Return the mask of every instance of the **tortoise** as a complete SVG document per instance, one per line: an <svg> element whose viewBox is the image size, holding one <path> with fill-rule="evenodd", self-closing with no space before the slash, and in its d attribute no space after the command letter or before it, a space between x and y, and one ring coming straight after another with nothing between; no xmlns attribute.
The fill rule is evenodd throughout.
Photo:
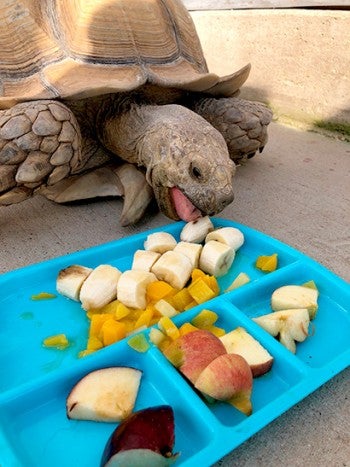
<svg viewBox="0 0 350 467"><path fill-rule="evenodd" d="M233 200L233 177L236 165L264 148L267 140L267 128L273 115L264 104L240 99L237 93L249 75L250 64L224 78L209 72L191 16L180 0L42 0L10 0L1 8L0 60L0 207L20 202L37 193L59 203L102 196L125 196L121 221L122 225L138 222L154 195L161 212L172 219L194 220L200 216L217 214Z"/></svg>

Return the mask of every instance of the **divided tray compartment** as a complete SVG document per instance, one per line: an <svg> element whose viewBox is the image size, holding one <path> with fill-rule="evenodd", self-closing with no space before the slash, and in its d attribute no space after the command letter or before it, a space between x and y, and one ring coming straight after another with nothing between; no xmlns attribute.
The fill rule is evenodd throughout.
<svg viewBox="0 0 350 467"><path fill-rule="evenodd" d="M175 415L175 452L181 453L175 465L191 466L212 464L232 450L285 411L350 364L350 286L311 259L282 243L247 227L228 220L213 218L214 226L235 226L244 233L245 243L237 253L233 265L227 275L219 279L221 290L225 290L239 272L246 272L251 279L249 283L174 317L174 322L179 325L190 320L205 308L216 312L219 317L217 325L229 331L239 326L243 327L275 357L272 369L264 375L254 379L252 396L253 414L247 417L226 403L207 404L154 345L145 353L138 353L127 345L126 339L83 358L77 358L78 352L85 348L89 322L79 304L61 296L50 300L32 301L31 296L43 291L55 293L55 281L59 270L72 264L80 264L93 267L103 263L111 264L122 270L130 269L134 251L143 247L143 242L151 231L7 273L0 277L1 336L0 361L0 466L8 467L50 467L83 465L93 467L98 466L105 444L117 424L67 420L65 404L69 391L78 380L90 371L109 366L126 365L138 368L143 372L135 410L162 404L172 405ZM319 310L310 328L311 334L306 341L297 344L297 354L291 353L253 321L253 317L271 312L270 299L272 292L278 287L289 284L301 284L309 280L314 280L319 290ZM46 336L63 332L73 344L64 351L43 348L41 343ZM257 256L278 253L278 270L266 274L254 268ZM178 222L157 230L169 231L178 239L184 223ZM148 338L149 329L144 332Z"/></svg>

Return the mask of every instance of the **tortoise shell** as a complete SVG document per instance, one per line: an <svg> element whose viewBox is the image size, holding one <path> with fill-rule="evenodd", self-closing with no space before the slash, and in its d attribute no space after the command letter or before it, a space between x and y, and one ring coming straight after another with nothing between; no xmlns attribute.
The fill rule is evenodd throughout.
<svg viewBox="0 0 350 467"><path fill-rule="evenodd" d="M40 0L8 0L0 12L2 26L0 30L0 108L8 108L18 102L41 99L75 99L104 94L129 91L148 83L164 87L170 87L192 91L208 91L213 95L231 95L243 84L249 73L250 65L227 77L221 78L209 72L193 22L187 10L180 0Z"/></svg>

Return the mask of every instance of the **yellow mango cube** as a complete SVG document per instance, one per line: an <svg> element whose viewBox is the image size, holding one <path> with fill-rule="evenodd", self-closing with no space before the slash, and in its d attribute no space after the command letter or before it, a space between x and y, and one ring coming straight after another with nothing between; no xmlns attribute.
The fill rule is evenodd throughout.
<svg viewBox="0 0 350 467"><path fill-rule="evenodd" d="M172 292L177 291L171 285L164 281L160 280L148 284L146 294L147 302L156 302L172 293Z"/></svg>
<svg viewBox="0 0 350 467"><path fill-rule="evenodd" d="M188 322L186 322L179 327L179 331L181 336L194 331L198 330L200 328L198 328L192 324Z"/></svg>
<svg viewBox="0 0 350 467"><path fill-rule="evenodd" d="M117 306L115 311L114 316L116 320L119 320L129 315L131 311L132 310L123 304L124 303L119 302Z"/></svg>
<svg viewBox="0 0 350 467"><path fill-rule="evenodd" d="M180 335L179 329L177 327L169 317L165 316L158 321L158 325L161 331L162 331L169 337L173 340L177 339Z"/></svg>
<svg viewBox="0 0 350 467"><path fill-rule="evenodd" d="M153 316L153 310L151 307L147 307L140 315L138 319L135 322L134 329L137 329L144 326L147 327L149 327L151 320Z"/></svg>
<svg viewBox="0 0 350 467"><path fill-rule="evenodd" d="M181 311L185 310L186 306L188 306L192 301L193 300L187 288L184 288L176 293L171 299L171 304L177 309L175 310Z"/></svg>
<svg viewBox="0 0 350 467"><path fill-rule="evenodd" d="M211 310L203 309L199 314L192 319L191 323L198 328L203 329L205 329L211 326L217 321L218 317L217 313L216 313L212 311Z"/></svg>
<svg viewBox="0 0 350 467"><path fill-rule="evenodd" d="M197 304L203 303L207 301L216 296L215 292L210 288L204 280L203 278L198 279L188 286L188 290L190 294Z"/></svg>
<svg viewBox="0 0 350 467"><path fill-rule="evenodd" d="M126 336L126 328L125 324L111 318L105 321L102 326L100 332L100 338L104 346L110 345L122 339Z"/></svg>
<svg viewBox="0 0 350 467"><path fill-rule="evenodd" d="M105 321L111 319L111 315L107 313L103 313L105 314L94 314L91 316L89 332L89 337L93 336L98 337L103 324Z"/></svg>
<svg viewBox="0 0 350 467"><path fill-rule="evenodd" d="M95 351L100 349L103 348L103 344L99 338L93 335L88 338L87 347L87 349L85 350L91 351Z"/></svg>
<svg viewBox="0 0 350 467"><path fill-rule="evenodd" d="M129 338L127 342L130 347L139 352L143 353L147 351L150 347L150 346L144 334L137 334Z"/></svg>
<svg viewBox="0 0 350 467"><path fill-rule="evenodd" d="M265 272L271 272L277 269L278 257L277 253L275 253L269 256L265 256L263 255L258 257L255 264L256 268L257 268Z"/></svg>
<svg viewBox="0 0 350 467"><path fill-rule="evenodd" d="M55 348L61 350L65 349L69 346L69 342L65 334L59 334L51 336L50 336L44 339L43 342L43 346L49 348Z"/></svg>

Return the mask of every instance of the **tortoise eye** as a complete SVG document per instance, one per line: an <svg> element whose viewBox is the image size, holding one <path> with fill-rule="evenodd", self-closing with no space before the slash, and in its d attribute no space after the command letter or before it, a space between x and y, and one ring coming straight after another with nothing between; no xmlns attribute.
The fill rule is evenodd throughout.
<svg viewBox="0 0 350 467"><path fill-rule="evenodd" d="M197 180L201 180L202 176L202 173L200 169L196 166L191 164L190 169L190 173L193 178Z"/></svg>

